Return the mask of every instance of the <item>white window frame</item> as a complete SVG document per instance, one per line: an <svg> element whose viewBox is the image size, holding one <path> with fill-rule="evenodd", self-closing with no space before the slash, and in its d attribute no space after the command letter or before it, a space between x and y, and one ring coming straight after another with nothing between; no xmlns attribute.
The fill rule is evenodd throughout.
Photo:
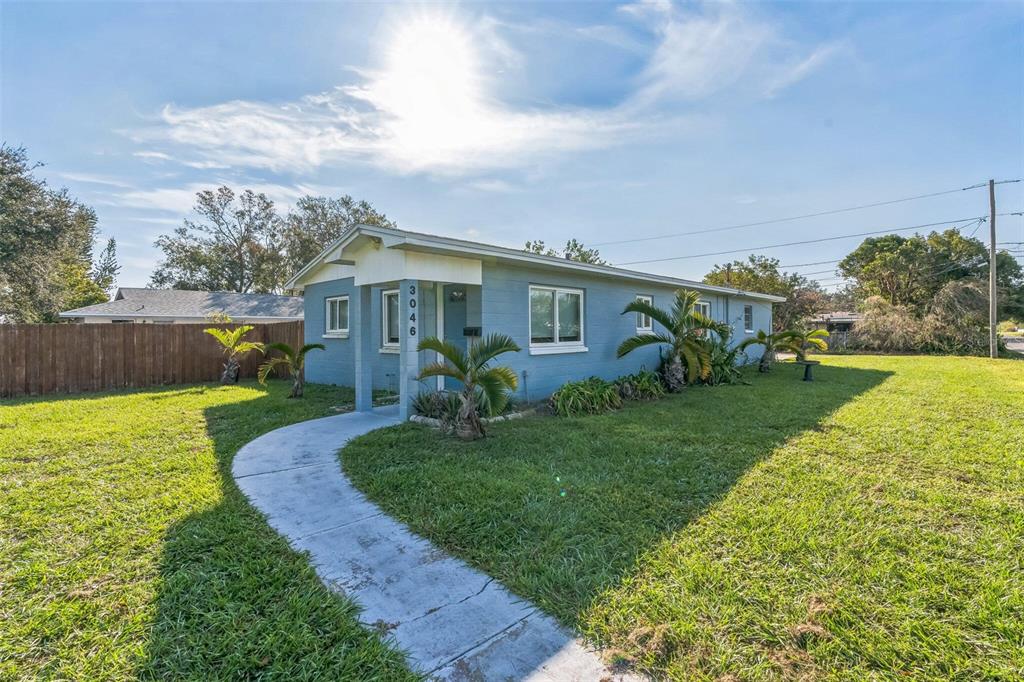
<svg viewBox="0 0 1024 682"><path fill-rule="evenodd" d="M527 299L528 313L529 354L534 355L583 352L589 351L585 344L585 291L581 289L546 285L530 285ZM553 333L556 339L552 342L536 343L532 341L532 295L534 291L554 292L553 321ZM558 315L558 297L560 293L574 294L580 296L580 341L562 342L557 340L559 322Z"/></svg>
<svg viewBox="0 0 1024 682"><path fill-rule="evenodd" d="M339 296L331 296L325 298L325 320L323 338L348 338L349 334L349 319L350 315L348 294ZM330 329L331 309L331 303L341 301L346 301L346 314L343 327L335 329Z"/></svg>
<svg viewBox="0 0 1024 682"><path fill-rule="evenodd" d="M654 334L653 322L653 318L643 313L636 313L636 330L637 334ZM645 302L653 306L653 295L637 294L635 300ZM646 319L646 324L643 323Z"/></svg>
<svg viewBox="0 0 1024 682"><path fill-rule="evenodd" d="M743 313L744 317L744 329L746 333L753 333L754 319L753 305L749 304L745 304ZM749 325L747 324L748 318L747 314L749 311Z"/></svg>
<svg viewBox="0 0 1024 682"><path fill-rule="evenodd" d="M400 346L400 342L388 342L388 319L387 298L392 295L399 299L399 309L400 306L399 289L388 289L381 292L381 317L382 323L381 352L388 352L392 353L399 352ZM399 321L399 340L401 336L401 321Z"/></svg>
<svg viewBox="0 0 1024 682"><path fill-rule="evenodd" d="M703 300L699 300L694 306L694 310L697 311L704 312L705 316L712 320L712 307L711 302Z"/></svg>

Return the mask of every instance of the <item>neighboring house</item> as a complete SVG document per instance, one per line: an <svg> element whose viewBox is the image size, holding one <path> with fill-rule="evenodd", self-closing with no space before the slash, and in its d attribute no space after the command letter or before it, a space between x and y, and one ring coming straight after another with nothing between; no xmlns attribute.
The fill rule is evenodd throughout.
<svg viewBox="0 0 1024 682"><path fill-rule="evenodd" d="M862 320L864 316L859 313L843 311L835 311L837 312L823 313L810 320L816 329L824 329L831 333L838 332L848 332L852 330L854 324Z"/></svg>
<svg viewBox="0 0 1024 682"><path fill-rule="evenodd" d="M236 323L267 323L303 320L303 306L302 297L267 294L198 291L120 287L113 300L60 313L60 317L86 323L204 323L212 316L226 314Z"/></svg>
<svg viewBox="0 0 1024 682"><path fill-rule="evenodd" d="M622 315L623 308L637 297L645 297L661 308L670 308L677 288L700 290L705 313L734 326L736 342L760 329L771 330L772 304L784 298L604 266L588 264L498 246L380 227L354 226L295 275L285 288L304 292L306 341L324 343L328 350L307 356L305 373L310 381L356 386L356 409L370 409L372 389L388 389L398 392L401 418L410 416L410 400L419 392L442 387L442 379L416 380L421 367L438 359L434 353L415 351L420 338L436 335L464 348L472 339L495 332L508 334L523 350L502 356L496 362L513 367L519 378L518 399L531 401L546 397L565 382L595 376L608 379L659 365L659 347L646 347L618 360L615 349L626 337L654 329L651 320L634 314Z"/></svg>

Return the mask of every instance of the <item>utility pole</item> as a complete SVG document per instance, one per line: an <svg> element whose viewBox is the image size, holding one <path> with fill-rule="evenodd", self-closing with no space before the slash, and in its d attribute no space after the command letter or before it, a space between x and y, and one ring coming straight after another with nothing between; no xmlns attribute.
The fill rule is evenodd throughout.
<svg viewBox="0 0 1024 682"><path fill-rule="evenodd" d="M990 244L989 248L990 264L989 291L989 318L990 328L989 332L990 348L990 358L996 358L998 354L997 333L997 288L996 283L997 279L996 262L996 217L995 194L995 181L990 178L989 185L990 211Z"/></svg>

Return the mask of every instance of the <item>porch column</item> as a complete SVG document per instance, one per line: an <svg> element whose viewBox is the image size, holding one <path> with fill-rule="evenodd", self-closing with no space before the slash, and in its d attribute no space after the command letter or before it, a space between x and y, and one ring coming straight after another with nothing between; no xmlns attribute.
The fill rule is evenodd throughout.
<svg viewBox="0 0 1024 682"><path fill-rule="evenodd" d="M372 370L375 357L373 345L373 323L371 311L371 287L366 285L356 287L350 303L350 338L354 346L355 410L363 412L372 410Z"/></svg>
<svg viewBox="0 0 1024 682"><path fill-rule="evenodd" d="M404 421L412 415L411 400L420 392L420 384L417 378L420 370L420 355L417 349L423 329L423 312L420 305L422 301L420 280L401 280L399 287L399 305L401 320L399 375L399 417Z"/></svg>

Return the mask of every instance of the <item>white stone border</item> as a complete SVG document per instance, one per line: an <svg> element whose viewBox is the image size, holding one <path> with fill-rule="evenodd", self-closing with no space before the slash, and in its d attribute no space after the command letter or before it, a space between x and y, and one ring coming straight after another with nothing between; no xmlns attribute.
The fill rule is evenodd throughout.
<svg viewBox="0 0 1024 682"><path fill-rule="evenodd" d="M526 410L499 416L484 418L480 421L487 424L518 419L536 414L536 409L531 408ZM414 415L409 418L409 421L439 429L442 425L440 420L420 415Z"/></svg>

